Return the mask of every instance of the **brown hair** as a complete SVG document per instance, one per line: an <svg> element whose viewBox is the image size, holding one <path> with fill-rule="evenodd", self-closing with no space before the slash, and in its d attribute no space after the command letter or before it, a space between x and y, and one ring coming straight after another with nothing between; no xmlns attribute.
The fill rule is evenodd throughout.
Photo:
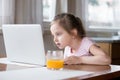
<svg viewBox="0 0 120 80"><path fill-rule="evenodd" d="M82 37L86 36L85 31L83 27L82 20L81 22L80 18L74 16L74 15L66 13L64 13L56 15L51 23L51 25L55 23L56 22L58 22L60 26L64 28L69 34L71 34L71 30L76 29L78 33L78 35L80 38L84 38Z"/></svg>

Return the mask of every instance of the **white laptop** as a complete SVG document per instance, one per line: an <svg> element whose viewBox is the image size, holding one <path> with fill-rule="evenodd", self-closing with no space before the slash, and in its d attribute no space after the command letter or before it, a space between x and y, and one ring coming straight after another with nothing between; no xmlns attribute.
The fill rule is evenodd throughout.
<svg viewBox="0 0 120 80"><path fill-rule="evenodd" d="M5 46L7 57L9 61L12 61L20 63L33 64L42 65L43 67L46 63L45 54L44 44L43 41L42 30L40 25L38 24L6 24L2 26L3 34L3 35Z"/></svg>

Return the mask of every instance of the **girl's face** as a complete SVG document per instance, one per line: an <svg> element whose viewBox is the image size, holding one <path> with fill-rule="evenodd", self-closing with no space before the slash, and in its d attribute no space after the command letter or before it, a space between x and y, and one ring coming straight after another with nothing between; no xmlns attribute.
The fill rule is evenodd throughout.
<svg viewBox="0 0 120 80"><path fill-rule="evenodd" d="M72 40L72 36L63 28L57 23L56 23L52 24L52 25L50 29L51 32L54 38L54 41L58 48L62 49L66 47L67 46L69 46L72 41L70 40Z"/></svg>

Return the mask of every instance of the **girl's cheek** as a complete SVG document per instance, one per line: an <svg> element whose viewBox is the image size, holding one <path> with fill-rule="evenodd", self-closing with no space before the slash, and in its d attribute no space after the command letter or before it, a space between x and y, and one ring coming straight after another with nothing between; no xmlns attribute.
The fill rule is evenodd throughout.
<svg viewBox="0 0 120 80"><path fill-rule="evenodd" d="M59 40L62 41L64 40L64 37L60 37Z"/></svg>

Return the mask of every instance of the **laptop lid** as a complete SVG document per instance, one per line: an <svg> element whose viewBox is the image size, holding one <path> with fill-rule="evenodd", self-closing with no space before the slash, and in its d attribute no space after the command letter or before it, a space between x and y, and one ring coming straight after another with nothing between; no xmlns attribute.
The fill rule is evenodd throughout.
<svg viewBox="0 0 120 80"><path fill-rule="evenodd" d="M7 57L9 61L13 61L22 63L35 64L44 66L46 64L45 53L44 45L43 41L42 30L40 25L38 24L7 24L2 26L3 34L4 41Z"/></svg>

